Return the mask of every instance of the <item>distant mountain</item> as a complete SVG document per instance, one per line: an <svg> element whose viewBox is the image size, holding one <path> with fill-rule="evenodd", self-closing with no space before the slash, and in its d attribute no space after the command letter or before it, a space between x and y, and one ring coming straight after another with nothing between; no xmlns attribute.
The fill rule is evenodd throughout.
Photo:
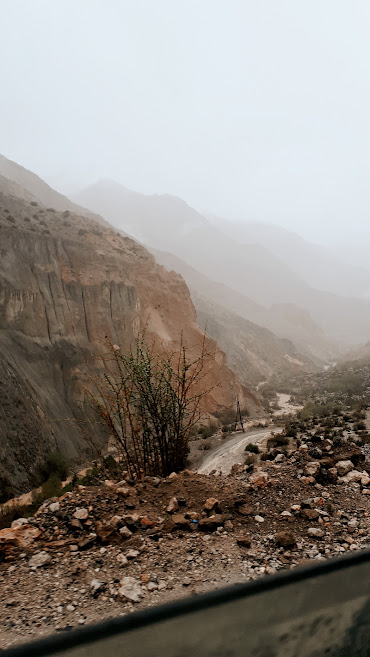
<svg viewBox="0 0 370 657"><path fill-rule="evenodd" d="M99 181L83 190L72 196L74 201L105 217L109 217L108 221L127 232L136 239L143 241L147 244L156 248L166 248L166 244L171 245L173 238L180 239L188 233L191 234L196 230L209 225L205 217L192 208L180 198L169 195L145 195L130 190L116 182L108 179Z"/></svg>
<svg viewBox="0 0 370 657"><path fill-rule="evenodd" d="M256 385L277 375L294 376L303 372L309 372L318 371L312 360L301 354L290 340L276 337L271 331L255 324L220 305L212 302L192 289L191 294L196 311L198 324L206 329L208 335L216 340L228 357L229 366L238 373L245 385Z"/></svg>
<svg viewBox="0 0 370 657"><path fill-rule="evenodd" d="M311 243L296 234L281 227L250 222L230 221L214 217L209 217L212 223L219 229L229 236L245 244L255 244L262 245L284 262L309 285L320 290L331 292L337 295L362 298L370 296L370 272L365 267L347 262L339 253L327 247Z"/></svg>
<svg viewBox="0 0 370 657"><path fill-rule="evenodd" d="M190 290L194 304L199 309L197 301L200 296L203 301L207 300L213 307L220 306L232 314L251 322L261 329L261 335L265 335L263 327L276 336L289 339L303 357L303 361L308 358L310 363L314 362L317 366L321 367L337 359L340 351L325 335L323 331L314 323L308 312L292 304L276 304L268 308L256 303L244 295L223 284L212 281L179 258L171 254L151 249L158 262L164 265L167 269L176 271L183 276ZM282 344L285 354L287 341L283 340Z"/></svg>
<svg viewBox="0 0 370 657"><path fill-rule="evenodd" d="M302 275L298 274L279 257L263 245L243 243L237 233L234 240L181 200L171 196L144 195L129 191L116 183L101 181L79 193L74 199L92 210L101 212L105 218L134 236L150 247L169 252L177 256L211 280L224 284L258 304L268 308L281 304L286 309L296 306L308 312L312 319L330 339L348 346L366 341L370 333L370 301L349 298L316 289L308 284Z"/></svg>
<svg viewBox="0 0 370 657"><path fill-rule="evenodd" d="M348 352L343 356L339 360L339 362L346 362L359 361L370 362L370 340L368 342L355 349Z"/></svg>

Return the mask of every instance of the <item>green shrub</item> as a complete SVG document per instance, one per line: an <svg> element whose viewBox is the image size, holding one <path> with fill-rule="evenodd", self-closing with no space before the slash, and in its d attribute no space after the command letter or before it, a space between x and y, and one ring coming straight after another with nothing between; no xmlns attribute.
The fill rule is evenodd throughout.
<svg viewBox="0 0 370 657"><path fill-rule="evenodd" d="M67 477L69 469L67 459L61 454L55 450L49 453L46 458L45 463L41 466L40 473L44 481L48 480L51 476L55 474L61 481Z"/></svg>
<svg viewBox="0 0 370 657"><path fill-rule="evenodd" d="M248 454L245 459L244 464L244 465L251 466L249 465L254 465L256 461L256 455L254 454Z"/></svg>
<svg viewBox="0 0 370 657"><path fill-rule="evenodd" d="M209 422L209 423L210 424L201 426L199 430L199 434L200 434L202 438L206 439L212 436L216 433L218 429L218 425L217 424L213 422Z"/></svg>
<svg viewBox="0 0 370 657"><path fill-rule="evenodd" d="M259 454L260 452L258 445L250 443L249 442L245 448L245 451L255 454Z"/></svg>
<svg viewBox="0 0 370 657"><path fill-rule="evenodd" d="M357 431L365 431L366 429L366 425L364 421L359 421L354 424L354 430Z"/></svg>
<svg viewBox="0 0 370 657"><path fill-rule="evenodd" d="M61 480L55 472L42 484L41 491L34 492L32 500L32 504L36 509L46 500L55 497L59 497L62 493L62 489Z"/></svg>
<svg viewBox="0 0 370 657"><path fill-rule="evenodd" d="M285 446L289 444L289 439L285 436L281 434L278 434L268 439L267 446L269 449L279 447Z"/></svg>
<svg viewBox="0 0 370 657"><path fill-rule="evenodd" d="M222 424L227 425L233 424L235 423L236 413L236 409L224 409L224 410L216 412L215 415L220 421Z"/></svg>
<svg viewBox="0 0 370 657"><path fill-rule="evenodd" d="M203 451L204 450L208 451L211 447L211 443L207 440L206 440L199 446L199 450Z"/></svg>

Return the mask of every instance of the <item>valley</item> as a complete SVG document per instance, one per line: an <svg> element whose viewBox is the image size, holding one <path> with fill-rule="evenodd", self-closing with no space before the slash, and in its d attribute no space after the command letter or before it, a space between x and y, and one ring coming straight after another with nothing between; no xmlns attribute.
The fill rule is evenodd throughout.
<svg viewBox="0 0 370 657"><path fill-rule="evenodd" d="M281 264L282 251L235 243L213 222L173 197L145 197L110 186L69 200L23 168L0 157L0 458L0 580L2 591L0 646L6 647L154 605L352 551L370 547L370 463L369 440L370 376L367 339L368 301L317 289L293 272L293 261ZM172 376L191 376L202 344L206 363L194 391L200 407L183 434L189 452L181 467L160 474L154 457L147 459L156 437L163 457L161 421L167 430L180 398L169 386ZM145 394L137 401L120 368L115 375L110 363L133 362L135 340L149 360L136 362L133 381ZM235 431L235 410L239 401L245 432ZM326 320L336 307L338 331ZM146 460L134 461L141 439ZM144 462L148 469L127 470L127 465ZM163 372L146 374L159 361ZM212 244L212 253L206 259L203 244ZM133 404L139 403L140 415L132 415ZM122 400L129 400L123 414Z"/></svg>

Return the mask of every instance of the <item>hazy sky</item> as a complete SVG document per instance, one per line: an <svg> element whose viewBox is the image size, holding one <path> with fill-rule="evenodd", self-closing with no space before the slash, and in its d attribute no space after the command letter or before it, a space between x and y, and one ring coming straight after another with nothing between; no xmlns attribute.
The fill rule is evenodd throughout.
<svg viewBox="0 0 370 657"><path fill-rule="evenodd" d="M198 209L232 217L281 224L317 241L362 240L362 232L370 232L370 0L0 0L0 121L0 152L38 173L55 186L83 186L105 176L137 191L178 194Z"/></svg>

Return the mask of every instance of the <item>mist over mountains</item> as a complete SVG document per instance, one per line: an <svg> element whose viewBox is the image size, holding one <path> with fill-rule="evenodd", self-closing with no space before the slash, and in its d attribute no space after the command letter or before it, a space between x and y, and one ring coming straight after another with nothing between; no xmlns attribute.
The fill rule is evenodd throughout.
<svg viewBox="0 0 370 657"><path fill-rule="evenodd" d="M211 281L222 284L268 311L269 319L261 321L261 316L248 316L282 335L281 324L298 324L297 330L289 328L285 335L292 339L298 338L306 321L308 335L312 336L312 329L331 342L333 349L345 350L350 346L367 341L370 325L370 303L364 296L368 290L368 276L365 269L345 264L326 249L309 243L298 236L277 228L246 223L242 225L222 220L209 219L193 209L180 199L167 195L145 195L130 191L114 182L103 180L89 187L73 197L75 201L100 214L119 228L128 232L151 248L171 253Z"/></svg>

